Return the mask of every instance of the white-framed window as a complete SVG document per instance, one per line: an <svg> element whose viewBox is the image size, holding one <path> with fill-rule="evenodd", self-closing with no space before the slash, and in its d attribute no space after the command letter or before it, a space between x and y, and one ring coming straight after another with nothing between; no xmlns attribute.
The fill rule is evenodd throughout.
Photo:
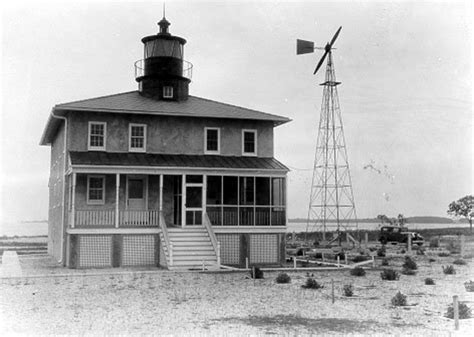
<svg viewBox="0 0 474 337"><path fill-rule="evenodd" d="M105 202L105 175L87 175L87 204L96 205L103 205Z"/></svg>
<svg viewBox="0 0 474 337"><path fill-rule="evenodd" d="M92 121L87 125L89 125L88 130L88 150L106 150L106 122L96 122Z"/></svg>
<svg viewBox="0 0 474 337"><path fill-rule="evenodd" d="M146 134L147 128L145 124L135 124L131 123L130 125L129 123L129 151L132 152L145 152L146 150Z"/></svg>
<svg viewBox="0 0 474 337"><path fill-rule="evenodd" d="M217 128L205 127L205 138L204 142L205 154L220 154L220 128Z"/></svg>
<svg viewBox="0 0 474 337"><path fill-rule="evenodd" d="M173 87L171 86L164 86L163 89L163 98L173 98Z"/></svg>
<svg viewBox="0 0 474 337"><path fill-rule="evenodd" d="M257 130L244 130L246 129L242 130L242 154L248 156L256 156L257 154Z"/></svg>

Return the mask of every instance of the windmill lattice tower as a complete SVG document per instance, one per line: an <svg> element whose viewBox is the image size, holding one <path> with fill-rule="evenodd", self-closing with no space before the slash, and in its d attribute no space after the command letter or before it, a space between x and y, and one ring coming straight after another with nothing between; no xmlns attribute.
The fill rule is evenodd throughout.
<svg viewBox="0 0 474 337"><path fill-rule="evenodd" d="M342 231L346 232L347 238L357 242L348 231L356 231L358 226L347 153L345 142L343 125L340 108L337 87L342 82L337 82L332 55L332 47L342 27L341 27L330 42L325 47L325 53L319 62L314 73L318 71L327 56L327 63L324 83L319 84L323 87L323 94L314 163L306 232L317 231L322 232L323 240L326 241L326 233L329 229L337 234L332 238L331 242L338 240L340 245ZM315 48L312 42L297 39L297 54L312 52Z"/></svg>

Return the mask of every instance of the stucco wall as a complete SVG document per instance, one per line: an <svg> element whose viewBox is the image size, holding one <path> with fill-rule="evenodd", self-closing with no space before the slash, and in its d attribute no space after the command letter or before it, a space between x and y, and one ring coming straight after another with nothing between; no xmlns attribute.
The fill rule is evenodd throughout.
<svg viewBox="0 0 474 337"><path fill-rule="evenodd" d="M52 255L55 259L60 260L61 258L61 252L62 230L61 230L63 215L63 207L65 207L63 201L64 169L64 145L65 129L63 123L59 128L55 139L51 146L51 153L50 174L48 186L49 186L49 201L48 224L48 254Z"/></svg>
<svg viewBox="0 0 474 337"><path fill-rule="evenodd" d="M196 118L161 116L115 114L80 112L70 113L71 131L69 135L69 150L74 151L87 151L88 121L98 121L107 123L106 151L115 152L128 152L129 123L147 124L147 152L152 153L183 154L204 154L204 127L219 127L221 136L221 155L242 156L242 129L257 129L257 156L262 157L273 157L273 122L234 120L210 118Z"/></svg>

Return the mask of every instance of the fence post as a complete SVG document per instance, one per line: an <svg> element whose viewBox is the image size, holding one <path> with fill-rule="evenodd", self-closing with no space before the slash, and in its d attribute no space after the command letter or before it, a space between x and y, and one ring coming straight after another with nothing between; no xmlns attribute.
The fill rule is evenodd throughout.
<svg viewBox="0 0 474 337"><path fill-rule="evenodd" d="M408 235L407 233L408 237L408 254L411 255L412 255L412 236L410 232Z"/></svg>
<svg viewBox="0 0 474 337"><path fill-rule="evenodd" d="M339 269L340 265L340 257L341 256L337 255L337 266Z"/></svg>
<svg viewBox="0 0 474 337"><path fill-rule="evenodd" d="M454 316L455 330L459 330L459 306L458 297L459 296L455 295L453 297L453 310Z"/></svg>
<svg viewBox="0 0 474 337"><path fill-rule="evenodd" d="M296 257L295 255L293 258L293 268L296 269L297 264Z"/></svg>
<svg viewBox="0 0 474 337"><path fill-rule="evenodd" d="M366 249L368 246L369 239L368 236L368 232L365 232L365 243Z"/></svg>
<svg viewBox="0 0 474 337"><path fill-rule="evenodd" d="M219 240L217 243L217 264L220 269L221 263L221 259L220 255L221 247Z"/></svg>
<svg viewBox="0 0 474 337"><path fill-rule="evenodd" d="M370 256L372 257L372 267L375 268L376 266L375 259L375 255Z"/></svg>
<svg viewBox="0 0 474 337"><path fill-rule="evenodd" d="M344 254L345 258L345 264L348 265L348 257L347 253Z"/></svg>
<svg viewBox="0 0 474 337"><path fill-rule="evenodd" d="M335 280L331 279L331 293L332 303L333 305L335 301L334 286L334 281Z"/></svg>
<svg viewBox="0 0 474 337"><path fill-rule="evenodd" d="M248 269L249 269L249 260L247 256L245 259L245 268Z"/></svg>

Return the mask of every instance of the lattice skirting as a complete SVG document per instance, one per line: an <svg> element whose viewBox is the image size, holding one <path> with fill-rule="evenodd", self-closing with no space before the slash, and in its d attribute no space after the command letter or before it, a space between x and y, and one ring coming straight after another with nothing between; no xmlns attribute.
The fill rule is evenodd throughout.
<svg viewBox="0 0 474 337"><path fill-rule="evenodd" d="M240 234L216 234L216 238L220 243L220 250L221 264L228 265L238 265L240 262Z"/></svg>
<svg viewBox="0 0 474 337"><path fill-rule="evenodd" d="M78 267L82 268L101 267L112 267L112 235L84 235L79 237L79 244L78 248L79 252L78 257Z"/></svg>
<svg viewBox="0 0 474 337"><path fill-rule="evenodd" d="M253 235L250 235L250 264L267 263L279 263L279 252L278 235L274 234L257 234Z"/></svg>
<svg viewBox="0 0 474 337"><path fill-rule="evenodd" d="M152 235L124 235L122 245L122 266L140 266L155 265L155 237Z"/></svg>
<svg viewBox="0 0 474 337"><path fill-rule="evenodd" d="M100 234L92 235L70 235L68 242L69 246L68 267L75 268L94 268L130 266L157 266L161 255L159 249L161 246L157 235L145 234L138 234L134 235L130 234L125 235L117 234L112 235Z"/></svg>

